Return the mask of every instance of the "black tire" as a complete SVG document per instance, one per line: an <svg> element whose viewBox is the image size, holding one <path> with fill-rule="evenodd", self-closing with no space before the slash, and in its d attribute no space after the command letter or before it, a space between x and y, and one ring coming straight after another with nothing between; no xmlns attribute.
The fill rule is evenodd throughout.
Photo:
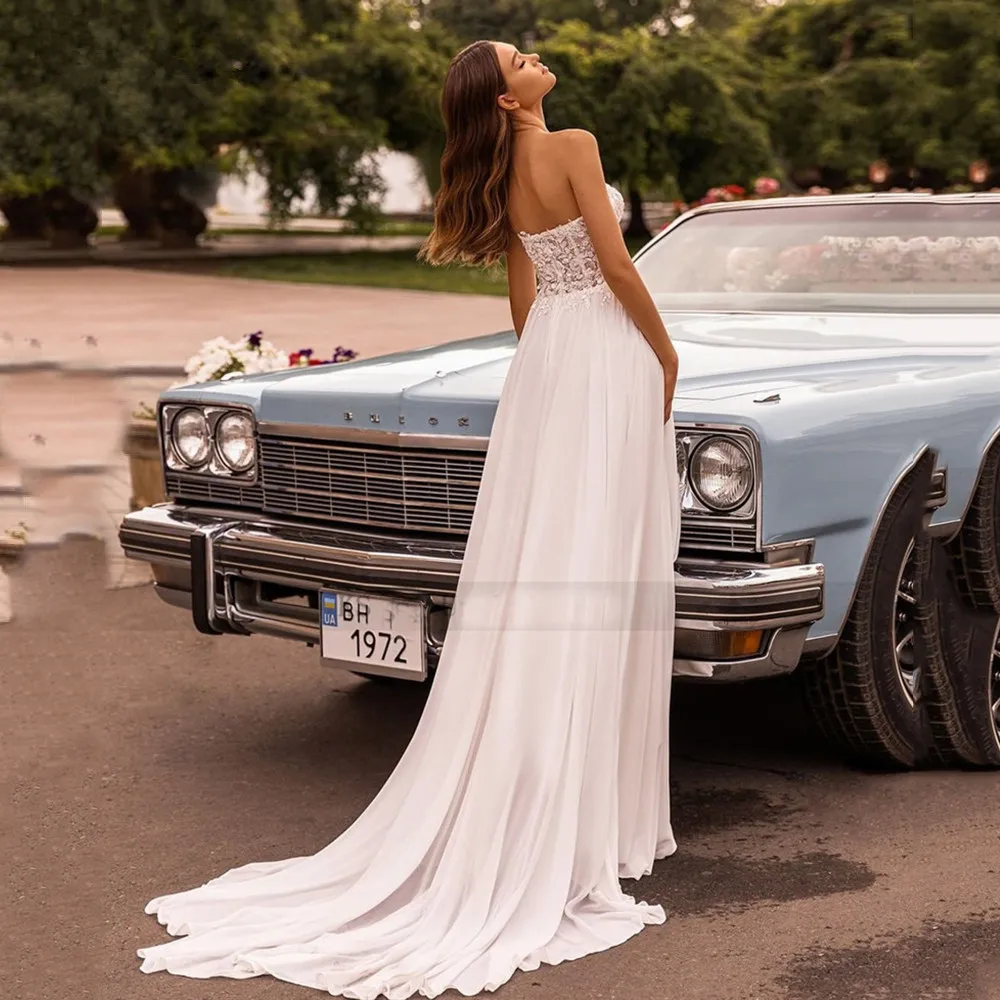
<svg viewBox="0 0 1000 1000"><path fill-rule="evenodd" d="M981 611L993 611L1000 614L1000 447L994 447L986 458L968 511L960 531L951 544L950 549L957 568L957 582L963 596L970 608Z"/></svg>
<svg viewBox="0 0 1000 1000"><path fill-rule="evenodd" d="M899 486L889 502L878 527L840 640L832 653L799 669L806 701L821 731L851 762L864 767L899 769L915 767L927 759L930 741L922 706L919 659L914 661L915 691L908 697L895 652L896 641L897 589L907 560L912 557L914 649L916 655L916 614L927 567L928 547L922 524L934 461L933 455L927 454Z"/></svg>
<svg viewBox="0 0 1000 1000"><path fill-rule="evenodd" d="M920 618L926 677L925 704L936 759L946 764L1000 769L1000 706L993 708L1000 699L1000 616L994 611L976 611L968 606L958 580L959 574L943 545L935 543L932 552L929 581L921 601Z"/></svg>

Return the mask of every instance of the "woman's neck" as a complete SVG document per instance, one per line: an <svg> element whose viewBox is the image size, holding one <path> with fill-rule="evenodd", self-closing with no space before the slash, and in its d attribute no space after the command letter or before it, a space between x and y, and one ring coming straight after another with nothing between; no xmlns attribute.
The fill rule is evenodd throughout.
<svg viewBox="0 0 1000 1000"><path fill-rule="evenodd" d="M515 129L519 131L535 131L548 132L540 101L536 106L519 108L514 113Z"/></svg>

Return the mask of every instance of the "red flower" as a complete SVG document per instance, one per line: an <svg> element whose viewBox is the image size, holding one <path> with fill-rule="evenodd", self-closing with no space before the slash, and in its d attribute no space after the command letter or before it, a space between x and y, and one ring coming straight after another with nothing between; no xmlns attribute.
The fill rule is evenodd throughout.
<svg viewBox="0 0 1000 1000"><path fill-rule="evenodd" d="M728 184L730 185L725 185L724 190L735 195L742 195L746 193L744 188L742 186L734 184Z"/></svg>

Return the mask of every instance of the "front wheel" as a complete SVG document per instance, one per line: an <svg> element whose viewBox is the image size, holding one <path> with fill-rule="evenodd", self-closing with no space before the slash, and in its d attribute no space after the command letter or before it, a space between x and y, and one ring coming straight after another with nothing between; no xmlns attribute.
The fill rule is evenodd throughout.
<svg viewBox="0 0 1000 1000"><path fill-rule="evenodd" d="M801 666L799 672L805 697L820 730L853 762L868 767L913 768L925 758L929 741L921 703L923 680L917 638L919 601L927 571L928 549L921 523L934 460L927 455L892 496L874 538L847 621L835 650L819 661Z"/></svg>

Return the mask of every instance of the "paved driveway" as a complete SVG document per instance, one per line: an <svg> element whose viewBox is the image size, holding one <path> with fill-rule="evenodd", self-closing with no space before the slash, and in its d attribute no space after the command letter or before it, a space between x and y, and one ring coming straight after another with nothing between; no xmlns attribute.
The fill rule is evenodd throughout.
<svg viewBox="0 0 1000 1000"><path fill-rule="evenodd" d="M385 687L326 672L308 648L261 637L211 639L194 633L184 613L160 605L149 588L103 591L99 545L76 541L61 551L35 552L16 572L17 618L0 630L2 669L0 784L6 822L0 828L0 856L9 870L8 894L0 914L0 981L11 1000L306 1000L312 992L268 979L198 981L139 973L134 948L167 938L143 907L151 896L197 884L237 864L314 852L343 830L374 796L406 745L421 710L421 689ZM1000 996L1000 777L993 774L935 772L894 775L852 773L817 747L787 683L737 689L677 688L674 707L673 804L680 850L633 887L644 899L662 902L672 914L665 925L648 928L620 948L558 967L518 974L498 995L513 1000L989 1000Z"/></svg>
<svg viewBox="0 0 1000 1000"><path fill-rule="evenodd" d="M103 267L27 268L0 268L0 335L7 333L14 342L0 343L0 366L7 356L100 360L111 366L134 364L181 364L205 340L220 335L233 339L257 330L286 350L309 346L328 356L339 343L368 356L443 342L511 327L507 302L503 297L455 295L427 292L281 283Z"/></svg>
<svg viewBox="0 0 1000 1000"><path fill-rule="evenodd" d="M352 348L365 358L510 328L509 310L504 298L333 286L303 285L99 267L0 268L0 536L24 522L31 542L52 543L68 532L96 533L108 541L108 581L114 584L144 582L149 576L139 565L123 563L113 535L129 503L128 469L120 447L123 426L138 403L152 404L161 390L182 376L184 362L209 337L236 338L257 330L288 351L307 346L328 357L338 345ZM0 624L9 617L9 586L0 567ZM38 370L45 363L61 366L56 370Z"/></svg>

